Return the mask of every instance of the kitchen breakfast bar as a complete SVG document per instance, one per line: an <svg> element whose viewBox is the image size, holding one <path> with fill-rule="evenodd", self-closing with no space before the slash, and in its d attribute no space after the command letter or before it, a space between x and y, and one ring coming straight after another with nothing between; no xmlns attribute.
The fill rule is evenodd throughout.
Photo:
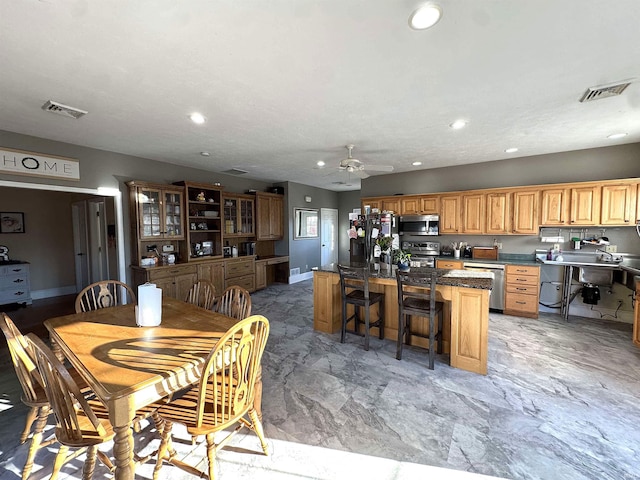
<svg viewBox="0 0 640 480"><path fill-rule="evenodd" d="M437 273L436 300L444 303L444 318L443 329L444 353L450 353L450 366L481 374L487 374L488 325L489 321L489 297L493 283L493 273L487 272L425 268L411 268L412 272ZM342 309L339 274L335 265L314 269L314 330L327 333L335 333L340 331ZM398 333L398 295L394 266L391 270L383 269L372 271L369 281L371 291L385 294L384 310L385 321L384 336L386 340L396 342ZM421 335L428 334L428 318L415 317L412 322L412 329ZM426 340L422 336L412 337L411 345L427 346ZM377 305L372 307L372 316L376 315ZM372 328L372 336L377 335L377 328Z"/></svg>

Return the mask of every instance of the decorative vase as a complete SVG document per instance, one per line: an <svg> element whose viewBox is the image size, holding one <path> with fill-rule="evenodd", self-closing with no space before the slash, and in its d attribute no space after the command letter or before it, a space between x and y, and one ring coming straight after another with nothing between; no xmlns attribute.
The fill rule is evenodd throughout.
<svg viewBox="0 0 640 480"><path fill-rule="evenodd" d="M403 262L399 262L397 263L398 269L402 272L406 272L410 271L410 266L408 262L402 263Z"/></svg>

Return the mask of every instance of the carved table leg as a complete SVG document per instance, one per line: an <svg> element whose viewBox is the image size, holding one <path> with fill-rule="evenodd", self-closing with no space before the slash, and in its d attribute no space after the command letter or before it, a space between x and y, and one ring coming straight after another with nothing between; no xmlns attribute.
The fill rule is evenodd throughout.
<svg viewBox="0 0 640 480"><path fill-rule="evenodd" d="M134 443L132 430L129 424L126 425L114 426L115 437L114 438L113 452L115 460L115 480L134 480L135 466L133 458L133 447Z"/></svg>

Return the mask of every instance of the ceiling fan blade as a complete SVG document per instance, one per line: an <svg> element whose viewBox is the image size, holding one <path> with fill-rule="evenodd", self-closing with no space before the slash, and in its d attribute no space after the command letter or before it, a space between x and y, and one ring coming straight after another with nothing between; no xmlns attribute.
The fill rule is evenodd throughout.
<svg viewBox="0 0 640 480"><path fill-rule="evenodd" d="M390 172L394 170L394 167L390 165L376 165L364 164L363 167L365 170L372 171L377 171Z"/></svg>
<svg viewBox="0 0 640 480"><path fill-rule="evenodd" d="M364 170L357 170L353 172L357 178L364 179L369 178L370 175L365 172Z"/></svg>

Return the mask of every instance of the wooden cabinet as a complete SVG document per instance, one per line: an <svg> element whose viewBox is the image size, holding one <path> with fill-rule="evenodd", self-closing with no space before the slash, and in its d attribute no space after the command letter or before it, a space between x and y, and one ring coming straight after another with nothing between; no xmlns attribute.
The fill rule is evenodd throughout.
<svg viewBox="0 0 640 480"><path fill-rule="evenodd" d="M538 234L538 202L539 194L538 190L515 190L512 199L513 204L512 215L512 233L517 234Z"/></svg>
<svg viewBox="0 0 640 480"><path fill-rule="evenodd" d="M401 199L397 197L388 197L382 199L382 212L386 211L389 212L393 212L398 215L401 211Z"/></svg>
<svg viewBox="0 0 640 480"><path fill-rule="evenodd" d="M197 269L196 265L182 264L184 265L178 265L146 268L133 266L133 275L134 291L137 291L137 286L149 282L156 284L157 287L162 289L162 295L181 300L185 300L189 290L197 280Z"/></svg>
<svg viewBox="0 0 640 480"><path fill-rule="evenodd" d="M401 215L412 215L421 214L422 212L421 200L420 196L403 196L401 199L401 206L400 210L395 213Z"/></svg>
<svg viewBox="0 0 640 480"><path fill-rule="evenodd" d="M378 209L380 212L382 209L382 203L381 198L377 198L365 197L361 199L361 211L363 215L365 211L365 207L368 206L372 209Z"/></svg>
<svg viewBox="0 0 640 480"><path fill-rule="evenodd" d="M224 263L223 259L218 261L211 261L199 263L197 266L197 280L205 280L211 282L214 286L216 290L216 295L221 295L225 288L225 276Z"/></svg>
<svg viewBox="0 0 640 480"><path fill-rule="evenodd" d="M485 195L477 193L462 195L462 207L461 232L469 234L483 234L485 229Z"/></svg>
<svg viewBox="0 0 640 480"><path fill-rule="evenodd" d="M30 277L29 262L0 266L0 305L18 303L31 305L32 301L30 287Z"/></svg>
<svg viewBox="0 0 640 480"><path fill-rule="evenodd" d="M421 214L438 214L440 209L439 210L440 203L439 201L440 197L436 195L429 195L420 197L421 207Z"/></svg>
<svg viewBox="0 0 640 480"><path fill-rule="evenodd" d="M181 181L175 184L185 187L185 191L187 210L187 247L190 253L185 257L190 261L201 260L213 257L222 257L222 249L221 188L211 184Z"/></svg>
<svg viewBox="0 0 640 480"><path fill-rule="evenodd" d="M283 238L284 234L283 207L284 209L283 195L259 192L256 195L257 224L256 233L257 240L278 240Z"/></svg>
<svg viewBox="0 0 640 480"><path fill-rule="evenodd" d="M252 237L255 235L254 222L254 197L250 195L234 194L225 193L222 195L224 218L223 237Z"/></svg>
<svg viewBox="0 0 640 480"><path fill-rule="evenodd" d="M464 264L462 260L453 260L437 259L436 262L436 268L449 269L462 269L464 268Z"/></svg>
<svg viewBox="0 0 640 480"><path fill-rule="evenodd" d="M143 257L156 255L153 251L148 252L146 247L154 245L160 248L159 244L166 245L172 245L177 252L179 241L185 240L184 225L184 187L149 183L136 181L126 182L129 189L130 209L130 217L133 242L132 264L139 265Z"/></svg>
<svg viewBox="0 0 640 480"><path fill-rule="evenodd" d="M631 225L635 220L637 185L625 184L620 184L616 185L602 185L601 217L600 225L618 225L622 226Z"/></svg>
<svg viewBox="0 0 640 480"><path fill-rule="evenodd" d="M522 316L534 318L538 317L540 267L535 266L505 265L505 303L504 312L505 314Z"/></svg>
<svg viewBox="0 0 640 480"><path fill-rule="evenodd" d="M259 290L267 287L267 260L256 260L255 265L255 289Z"/></svg>
<svg viewBox="0 0 640 480"><path fill-rule="evenodd" d="M440 227L439 231L441 234L454 233L459 233L460 227L461 199L460 195L448 195L440 197Z"/></svg>
<svg viewBox="0 0 640 480"><path fill-rule="evenodd" d="M558 226L567 225L569 220L569 213L570 191L567 187L560 187L556 188L543 189L541 192L541 207L540 226Z"/></svg>
<svg viewBox="0 0 640 480"><path fill-rule="evenodd" d="M225 288L235 285L241 286L250 292L255 291L255 257L250 256L248 257L229 259L225 260L224 264L225 280Z"/></svg>
<svg viewBox="0 0 640 480"><path fill-rule="evenodd" d="M490 234L509 234L511 231L510 213L511 209L511 195L507 192L486 193L486 222L485 233Z"/></svg>
<svg viewBox="0 0 640 480"><path fill-rule="evenodd" d="M276 282L287 283L289 274L289 256L273 256L268 258L257 260L255 262L255 286L256 290L268 287L267 286Z"/></svg>
<svg viewBox="0 0 640 480"><path fill-rule="evenodd" d="M584 186L571 188L570 219L570 225L598 225L600 220L601 192L601 186L597 185L586 185Z"/></svg>

